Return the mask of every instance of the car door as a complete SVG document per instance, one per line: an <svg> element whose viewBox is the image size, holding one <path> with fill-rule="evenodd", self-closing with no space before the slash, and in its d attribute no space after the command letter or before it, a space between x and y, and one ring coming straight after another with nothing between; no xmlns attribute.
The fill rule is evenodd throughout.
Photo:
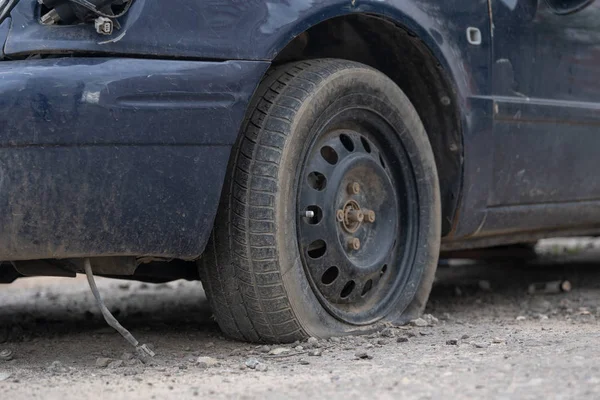
<svg viewBox="0 0 600 400"><path fill-rule="evenodd" d="M540 227L559 227L587 222L600 222L600 95L600 0L490 0L493 23L493 92L494 104L493 151L493 182L488 201L490 220L487 229L500 229L516 222L494 216L508 216L511 208L517 208L530 217L523 221L531 230ZM572 215L582 201L592 203L594 211L590 208L579 218Z"/></svg>

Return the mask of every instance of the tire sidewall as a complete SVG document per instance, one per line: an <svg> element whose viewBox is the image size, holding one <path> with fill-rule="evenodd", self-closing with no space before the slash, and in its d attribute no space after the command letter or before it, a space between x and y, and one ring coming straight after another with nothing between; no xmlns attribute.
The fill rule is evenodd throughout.
<svg viewBox="0 0 600 400"><path fill-rule="evenodd" d="M336 105L336 100L349 94L367 94L381 100L376 111L393 127L412 165L419 203L418 228L414 261L409 278L394 307L381 322L403 323L417 316L423 309L431 288L437 265L441 234L441 217L438 179L433 154L423 126L412 104L399 88L386 76L366 66L350 63L351 67L340 69L323 78L318 86L303 103L291 124L291 131L282 153L278 180L280 191L276 200L275 211L277 253L283 284L293 313L308 336L325 337L374 330L374 325L357 326L345 323L332 316L321 304L312 289L301 260L297 237L297 206L298 174L315 135L315 126L323 113ZM356 106L369 106L364 103Z"/></svg>

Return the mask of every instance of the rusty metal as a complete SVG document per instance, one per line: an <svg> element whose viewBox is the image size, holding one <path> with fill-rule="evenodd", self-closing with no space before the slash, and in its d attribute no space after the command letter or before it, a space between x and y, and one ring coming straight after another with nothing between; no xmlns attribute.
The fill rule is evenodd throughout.
<svg viewBox="0 0 600 400"><path fill-rule="evenodd" d="M374 211L372 210L364 210L365 218L365 222L370 223L374 223L376 218L376 215Z"/></svg>
<svg viewBox="0 0 600 400"><path fill-rule="evenodd" d="M357 238L353 238L348 241L348 247L352 250L356 251L360 249L360 244L361 246L360 240Z"/></svg>
<svg viewBox="0 0 600 400"><path fill-rule="evenodd" d="M559 280L555 281L535 283L530 284L528 288L528 294L555 294L560 293L567 292L571 291L572 287L571 283L567 280Z"/></svg>
<svg viewBox="0 0 600 400"><path fill-rule="evenodd" d="M354 195L359 194L360 192L360 184L357 182L353 182L349 184L347 189L349 194Z"/></svg>

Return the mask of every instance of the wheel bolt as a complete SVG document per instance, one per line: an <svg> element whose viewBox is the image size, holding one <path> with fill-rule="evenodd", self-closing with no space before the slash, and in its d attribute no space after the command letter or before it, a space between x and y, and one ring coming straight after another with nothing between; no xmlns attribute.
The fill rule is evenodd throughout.
<svg viewBox="0 0 600 400"><path fill-rule="evenodd" d="M348 245L351 250L359 250L360 248L360 240L357 238L353 238L348 241Z"/></svg>
<svg viewBox="0 0 600 400"><path fill-rule="evenodd" d="M313 218L315 216L315 212L311 210L306 210L308 211L304 211L303 216L307 218Z"/></svg>
<svg viewBox="0 0 600 400"><path fill-rule="evenodd" d="M344 211L342 210L337 210L336 215L336 217L337 221L342 222L344 221Z"/></svg>
<svg viewBox="0 0 600 400"><path fill-rule="evenodd" d="M365 210L365 218L366 222L371 223L375 222L376 216L374 211L372 210Z"/></svg>
<svg viewBox="0 0 600 400"><path fill-rule="evenodd" d="M363 212L359 210L350 210L348 213L348 220L351 222L361 222L364 220L364 216L365 217Z"/></svg>
<svg viewBox="0 0 600 400"><path fill-rule="evenodd" d="M359 194L360 192L360 186L358 182L353 182L348 185L348 190L349 194L354 195Z"/></svg>

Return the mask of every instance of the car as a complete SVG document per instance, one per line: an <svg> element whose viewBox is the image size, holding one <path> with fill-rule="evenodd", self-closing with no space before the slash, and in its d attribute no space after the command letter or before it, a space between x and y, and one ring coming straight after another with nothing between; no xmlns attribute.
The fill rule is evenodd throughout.
<svg viewBox="0 0 600 400"><path fill-rule="evenodd" d="M177 279L201 279L219 327L231 338L256 342L292 342L313 336L321 338L368 332L383 324L404 324L422 313L432 286L440 252L529 243L545 237L600 235L600 156L600 2L590 0L72 0L1 0L0 120L0 279L7 283L19 277L43 275L72 276L89 268L94 275L162 282Z"/></svg>

